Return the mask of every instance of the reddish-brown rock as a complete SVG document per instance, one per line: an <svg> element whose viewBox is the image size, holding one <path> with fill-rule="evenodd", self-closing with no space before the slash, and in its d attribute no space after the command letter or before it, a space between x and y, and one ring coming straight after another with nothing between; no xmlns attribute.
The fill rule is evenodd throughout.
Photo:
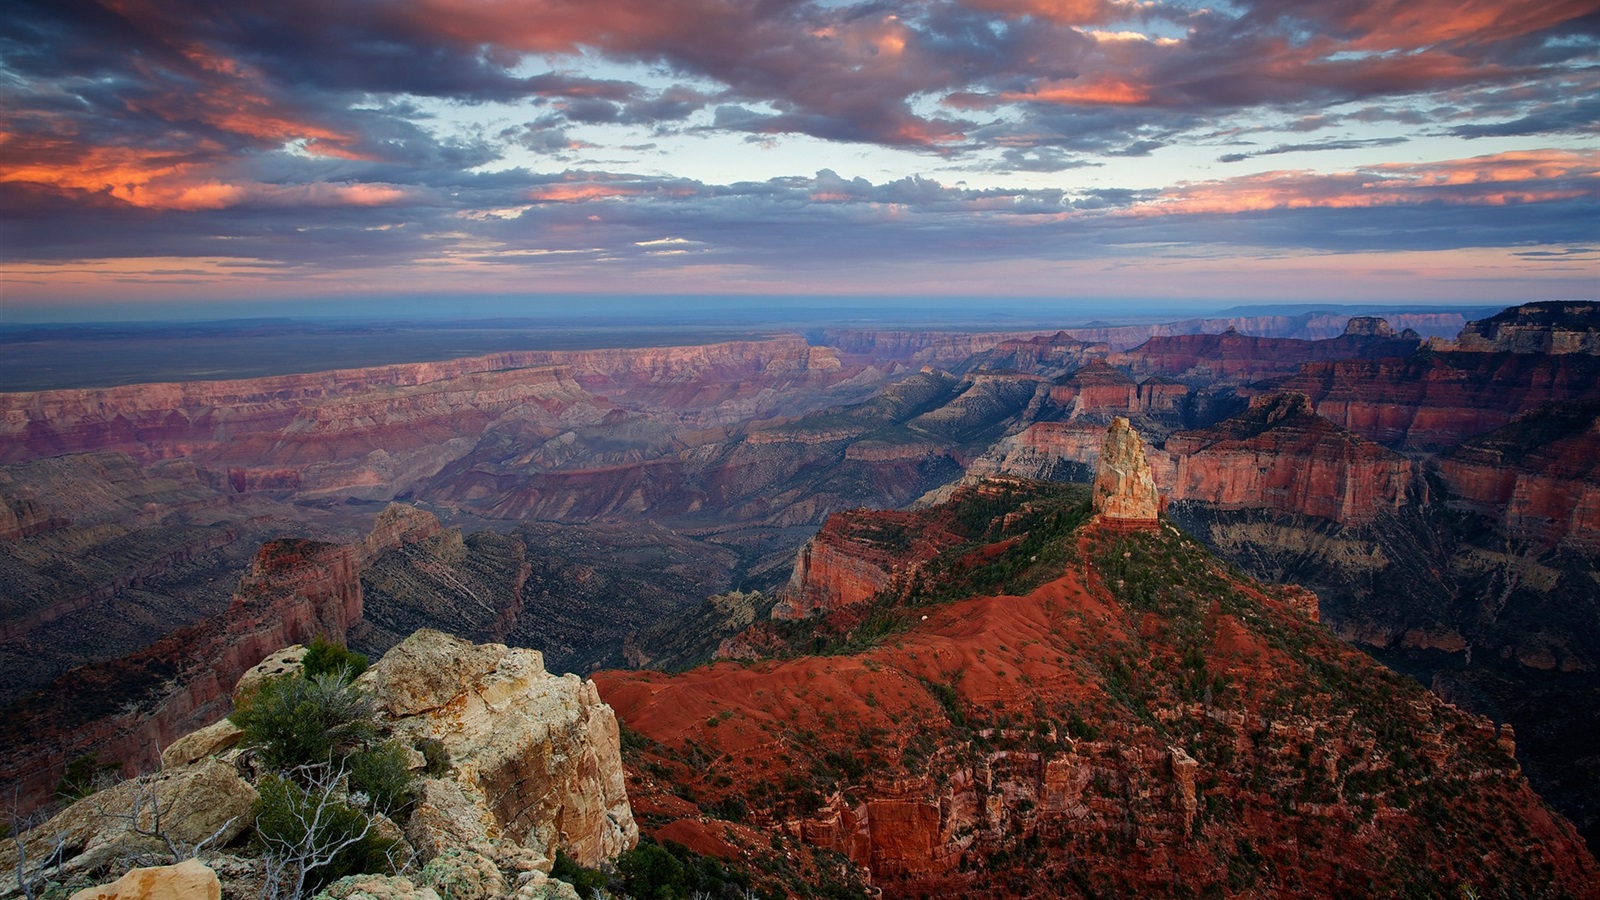
<svg viewBox="0 0 1600 900"><path fill-rule="evenodd" d="M1186 334L1152 338L1137 348L1111 356L1111 362L1128 367L1135 375L1157 375L1209 382L1223 380L1238 383L1291 374L1306 362L1345 359L1376 359L1406 356L1416 350L1419 341L1390 336L1354 333L1324 340L1308 340L1255 336L1231 330L1218 334Z"/></svg>
<svg viewBox="0 0 1600 900"><path fill-rule="evenodd" d="M1530 791L1491 723L1460 712L1336 640L1273 591L1235 580L1186 538L1163 529L1139 535L1093 527L1076 535L1076 552L1060 576L1020 595L987 596L909 609L908 626L860 653L703 667L686 673L606 672L594 676L602 696L641 740L626 758L630 796L657 838L691 836L702 850L748 861L797 854L785 836L847 857L891 900L928 896L1060 897L1089 892L1133 896L1249 890L1272 897L1405 892L1428 882L1492 893L1553 889L1584 895L1600 876L1600 869L1574 832ZM997 545L965 556L1015 565L1004 536ZM936 522L938 508L916 514Z"/></svg>
<svg viewBox="0 0 1600 900"><path fill-rule="evenodd" d="M1585 551L1600 550L1600 402L1554 403L1525 414L1504 427L1470 441L1434 459L1433 466L1450 492L1450 502L1496 520L1507 536L1547 547L1565 543Z"/></svg>
<svg viewBox="0 0 1600 900"><path fill-rule="evenodd" d="M1049 390L1048 398L1050 403L1066 412L1070 418L1114 414L1127 415L1141 409L1139 385L1125 373L1101 360L1096 360L1057 381Z"/></svg>
<svg viewBox="0 0 1600 900"><path fill-rule="evenodd" d="M892 511L862 511L855 515L830 517L821 530L800 549L790 578L770 616L775 619L801 619L869 601L894 581L914 573L919 563L959 540L938 529L912 528L920 520L916 514Z"/></svg>
<svg viewBox="0 0 1600 900"><path fill-rule="evenodd" d="M1439 451L1506 425L1518 414L1552 401L1600 399L1600 357L1583 354L1546 355L1519 353L1442 352L1425 350L1405 359L1367 360L1309 363L1294 375L1277 382L1274 389L1305 393L1317 414L1367 440L1408 451Z"/></svg>
<svg viewBox="0 0 1600 900"><path fill-rule="evenodd" d="M1406 504L1413 493L1414 475L1412 463L1397 453L1358 438L1313 413L1304 395L1284 392L1258 397L1247 412L1208 429L1175 433L1165 445L1177 465L1170 495L1172 499L1201 501L1226 508L1268 508L1323 518L1346 524L1369 521L1381 512L1394 512Z"/></svg>

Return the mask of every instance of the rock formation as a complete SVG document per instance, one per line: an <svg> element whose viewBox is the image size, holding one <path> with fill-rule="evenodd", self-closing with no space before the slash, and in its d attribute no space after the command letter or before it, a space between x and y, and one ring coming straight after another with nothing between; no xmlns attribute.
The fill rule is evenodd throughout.
<svg viewBox="0 0 1600 900"><path fill-rule="evenodd" d="M1280 897L1445 891L1467 884L1477 893L1590 892L1600 869L1571 828L1531 793L1492 722L1461 712L1333 638L1299 608L1304 599L1233 577L1194 542L1166 527L1134 533L1094 523L1064 537L1074 551L1036 588L990 596L991 587L962 595L959 587L1028 565L1039 547L1003 525L1021 514L1038 528L1077 502L1019 494L1010 506L963 501L966 519L984 510L993 520L972 525L992 543L953 547L940 556L946 600L873 605L893 622L885 638L852 652L711 665L675 675L647 672L597 672L601 695L640 739L627 757L630 797L658 839L688 839L734 860L794 858L806 848L834 851L865 872L889 900L927 896L1060 897L1064 888L1116 896L1250 892ZM907 526L940 523L945 510L921 509ZM810 621L822 628L848 610Z"/></svg>
<svg viewBox="0 0 1600 900"><path fill-rule="evenodd" d="M1463 351L1551 354L1576 354L1600 355L1600 303L1551 301L1531 303L1509 308L1486 319L1467 323L1454 345Z"/></svg>
<svg viewBox="0 0 1600 900"><path fill-rule="evenodd" d="M75 802L47 822L21 835L20 850L17 841L0 842L0 897L17 889L19 861L30 880L46 865L66 878L96 873L119 860L136 859L180 852L190 852L199 845L220 848L251 828L251 812L258 793L232 766L208 757L192 765L124 781ZM62 859L51 859L59 845Z"/></svg>
<svg viewBox="0 0 1600 900"><path fill-rule="evenodd" d="M423 630L406 639L365 672L358 683L369 688L386 723L411 743L424 739L438 740L450 756L456 775L454 785L429 787L429 796L458 794L476 820L492 823L487 835L550 854L558 844L578 863L592 867L635 845L638 833L624 788L617 721L610 707L600 701L593 684L573 675L553 676L545 671L540 653L497 645L475 645L439 632ZM424 826L428 838L414 845L429 858L461 839L460 828Z"/></svg>
<svg viewBox="0 0 1600 900"><path fill-rule="evenodd" d="M1451 492L1450 503L1493 519L1508 537L1546 547L1564 544L1589 552L1600 551L1600 401L1553 403L1521 415L1504 427L1472 440L1436 458L1432 465Z"/></svg>
<svg viewBox="0 0 1600 900"><path fill-rule="evenodd" d="M404 832L391 818L371 812L372 827L398 843L411 876L353 875L328 888L328 897L400 896L522 900L570 896L570 888L548 879L558 847L583 866L598 867L635 845L638 835L623 782L618 725L610 707L600 701L593 683L545 672L538 652L475 644L435 632L420 630L378 661L355 683L379 714L375 729L382 740L399 743L422 770L428 757L410 748L433 742L438 752L403 812ZM257 850L229 845L255 827L257 790L242 772L265 784L259 758L208 728L179 739L161 772L124 781L85 797L12 841L0 841L0 897L10 897L20 885L71 884L127 870L131 861L196 855L226 870L230 896L258 895L264 870ZM73 895L98 900L188 900L219 895L218 874L194 858L178 866L134 869L113 883ZM252 684L243 680L234 691L248 694Z"/></svg>
<svg viewBox="0 0 1600 900"><path fill-rule="evenodd" d="M174 865L132 869L113 883L81 890L73 894L69 900L221 900L221 884L215 872L198 860L191 859Z"/></svg>
<svg viewBox="0 0 1600 900"><path fill-rule="evenodd" d="M1155 528L1162 504L1143 447L1143 442L1126 418L1115 417L1107 430L1095 470L1093 501L1095 511L1104 519L1121 527L1135 528Z"/></svg>
<svg viewBox="0 0 1600 900"><path fill-rule="evenodd" d="M1165 448L1177 464L1169 496L1174 501L1200 501L1228 508L1274 509L1346 523L1366 522L1383 512L1394 513L1410 501L1415 480L1412 463L1400 454L1356 437L1313 413L1304 394L1280 393L1259 396L1245 413L1203 430L1176 433L1169 438Z"/></svg>
<svg viewBox="0 0 1600 900"><path fill-rule="evenodd" d="M909 530L907 525L916 518L912 514L890 511L863 512L860 516L830 518L819 532L799 550L790 578L770 616L775 619L802 619L867 602L897 578L915 570L918 564L959 539L934 529Z"/></svg>

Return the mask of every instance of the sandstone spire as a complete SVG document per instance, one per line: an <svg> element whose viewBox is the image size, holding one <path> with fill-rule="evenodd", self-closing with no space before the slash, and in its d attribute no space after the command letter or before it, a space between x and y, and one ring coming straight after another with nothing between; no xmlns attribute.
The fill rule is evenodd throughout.
<svg viewBox="0 0 1600 900"><path fill-rule="evenodd" d="M1115 417L1108 429L1096 467L1093 496L1093 507L1103 520L1130 527L1155 527L1161 503L1146 459L1141 438L1125 417Z"/></svg>

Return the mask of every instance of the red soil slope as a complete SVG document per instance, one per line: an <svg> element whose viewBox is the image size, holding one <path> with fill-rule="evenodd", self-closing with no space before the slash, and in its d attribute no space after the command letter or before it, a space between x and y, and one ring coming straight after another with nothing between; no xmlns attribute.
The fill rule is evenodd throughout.
<svg viewBox="0 0 1600 900"><path fill-rule="evenodd" d="M739 665L725 662L684 673L608 672L594 678L630 732L629 790L648 832L719 837L696 848L759 865L781 836L845 855L891 898L967 894L1002 897L1199 894L1281 896L1443 894L1467 885L1484 897L1510 891L1593 897L1600 870L1572 829L1531 792L1508 753L1510 738L1349 649L1298 610L1295 598L1239 579L1175 530L1128 536L1089 526L1067 539L1065 571L1021 595L980 596L910 610L907 629L862 652ZM1024 536L1007 535L997 519L988 536L1001 541L975 556L1004 566Z"/></svg>

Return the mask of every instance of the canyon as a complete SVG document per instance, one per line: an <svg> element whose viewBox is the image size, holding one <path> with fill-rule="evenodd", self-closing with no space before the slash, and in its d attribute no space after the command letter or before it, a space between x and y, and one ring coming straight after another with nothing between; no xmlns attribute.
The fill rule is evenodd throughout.
<svg viewBox="0 0 1600 900"><path fill-rule="evenodd" d="M241 380L0 394L0 687L8 746L30 747L1 778L24 777L28 800L43 802L65 762L91 751L134 772L177 735L226 711L224 684L277 646L323 634L378 655L424 626L542 651L554 672L653 665L686 669L723 654L768 667L770 655L863 651L885 628L910 628L886 597L910 609L959 601L951 584L998 585L1016 573L976 577L1019 545L1064 565L1042 535L1071 518L1059 504L1000 511L1025 484L1093 481L1111 423L1126 420L1165 512L1133 516L1166 542L1170 522L1252 576L1297 587L1244 590L1327 628L1462 707L1515 725L1521 770L1592 842L1600 837L1600 773L1581 751L1600 730L1600 584L1599 365L1596 304L1530 304L1446 332L1444 319L1243 317L1149 334L1090 329L980 333L842 331L687 347L500 353L466 359ZM870 809L826 795L831 825L782 826L785 834L915 885L963 884L945 832L930 832L927 794L885 792ZM1129 721L1118 736L1176 779L1171 803L1191 829L1205 805L1187 798L1197 751L1158 748ZM1019 811L971 822L988 867L1009 824L1034 820ZM1094 762L1049 791L1099 773L1138 794L1140 779ZM921 845L871 847L874 815L883 834L916 833ZM974 547L976 522L996 519L1005 538ZM959 777L996 785L998 758ZM1079 569L1076 586L1094 596L1105 576ZM1038 809L1072 806L1053 794L1025 795ZM686 823L662 834L681 841L707 830ZM1044 753L1037 778L1068 771ZM926 669L897 658L919 691ZM1146 539L1111 529L1094 542ZM1061 521L1030 530L1048 507Z"/></svg>

